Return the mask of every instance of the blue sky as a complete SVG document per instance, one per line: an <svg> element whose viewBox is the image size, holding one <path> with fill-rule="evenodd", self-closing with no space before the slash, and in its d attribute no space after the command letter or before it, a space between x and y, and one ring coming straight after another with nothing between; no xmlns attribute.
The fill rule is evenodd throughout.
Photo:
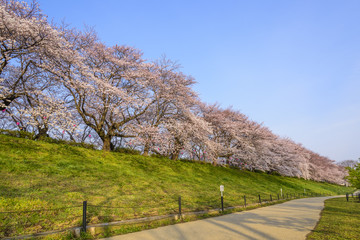
<svg viewBox="0 0 360 240"><path fill-rule="evenodd" d="M334 160L359 159L360 153L360 1L305 0L299 1L269 1L265 0L237 1L224 0L216 1L122 0L39 0L43 12L56 22L64 21L77 28L83 28L85 24L94 27L102 41L109 45L128 45L141 49L146 59L153 60L164 54L171 59L176 60L183 66L182 71L194 77L198 83L195 88L203 102L213 103L217 102L224 107L231 106L247 115L250 119L261 122L275 133L283 137L288 137L310 149Z"/></svg>

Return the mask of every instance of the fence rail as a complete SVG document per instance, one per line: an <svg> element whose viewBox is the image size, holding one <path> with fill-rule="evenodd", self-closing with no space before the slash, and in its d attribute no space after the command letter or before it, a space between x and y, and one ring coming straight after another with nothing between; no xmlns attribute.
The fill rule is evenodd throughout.
<svg viewBox="0 0 360 240"><path fill-rule="evenodd" d="M93 224L90 226L103 225L108 225L112 222L117 222L123 224L127 222L129 223L143 220L157 218L161 219L165 216L176 216L180 219L184 214L195 213L205 213L211 211L216 211L223 213L230 209L239 208L244 208L256 205L260 205L277 201L295 199L305 197L312 197L325 196L325 194L309 192L310 193L284 193L248 195L239 195L235 204L231 204L227 203L227 198L233 200L235 197L226 195L217 197L217 201L211 199L208 201L190 201L185 197L178 196L178 198L172 202L160 203L163 206L155 205L119 206L111 206L109 202L105 205L88 204L85 200L82 205L67 206L67 207L19 211L8 211L0 212L0 238L13 238L20 233L21 236L15 238L26 238L30 236L43 236L47 232L50 234L69 229L81 228L82 231L86 232L88 225ZM69 216L62 220L67 220L72 226L61 225L63 229L52 229L50 225L56 225L56 221L50 222L47 218L44 224L39 217L23 216L20 221L13 222L11 216L15 215L17 216L29 214L38 214L44 212L52 212L57 213L67 209L79 209ZM34 232L16 232L16 226L23 225L24 229L29 228L34 225L40 225L40 229L44 229L43 231L37 230ZM349 201L350 194L346 193L346 199ZM356 198L356 197L353 193L351 197ZM360 202L360 193L358 196ZM82 208L82 212L78 211Z"/></svg>

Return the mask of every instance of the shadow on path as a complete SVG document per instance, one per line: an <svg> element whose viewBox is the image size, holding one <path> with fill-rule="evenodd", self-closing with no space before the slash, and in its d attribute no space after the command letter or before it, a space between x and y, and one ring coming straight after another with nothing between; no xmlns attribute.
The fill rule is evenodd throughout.
<svg viewBox="0 0 360 240"><path fill-rule="evenodd" d="M112 240L130 239L152 239L156 240L167 239L194 239L198 240L225 239L236 239L257 240L261 239L272 240L276 240L280 239L289 240L305 239L307 234L314 228L320 217L320 213L324 205L324 200L330 197L318 197L316 198L310 198L294 200L280 204L267 207L215 217L197 221L184 223L124 235L108 238Z"/></svg>

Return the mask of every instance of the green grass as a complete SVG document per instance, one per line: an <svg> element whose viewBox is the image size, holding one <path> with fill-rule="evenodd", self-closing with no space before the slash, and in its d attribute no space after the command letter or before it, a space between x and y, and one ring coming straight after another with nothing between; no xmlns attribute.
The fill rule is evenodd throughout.
<svg viewBox="0 0 360 240"><path fill-rule="evenodd" d="M321 218L315 229L307 236L307 240L333 239L344 240L346 239L351 240L360 239L360 203L358 199L354 198L350 198L348 203L345 198L333 198L325 201L325 207L321 214Z"/></svg>
<svg viewBox="0 0 360 240"><path fill-rule="evenodd" d="M243 195L247 195L247 204L258 202L258 193L264 199L268 199L271 193L274 199L282 187L284 193L302 193L305 187L308 193L321 193L329 195L341 194L354 190L342 186L299 179L245 171L196 162L184 161L174 161L166 158L146 157L138 155L129 155L122 153L110 153L62 144L57 144L12 137L0 134L0 212L27 211L42 209L70 208L51 211L16 213L0 213L0 237L21 235L81 225L82 203L86 199L89 205L88 210L89 224L149 216L176 213L178 209L178 196L182 197L182 211L187 212L220 207L219 185L223 184L225 188L224 198L225 206L243 205ZM96 207L92 205L108 207Z"/></svg>

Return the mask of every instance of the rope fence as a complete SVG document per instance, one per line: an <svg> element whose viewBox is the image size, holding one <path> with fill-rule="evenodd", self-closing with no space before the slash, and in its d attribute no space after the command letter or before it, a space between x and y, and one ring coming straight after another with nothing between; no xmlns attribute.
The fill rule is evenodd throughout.
<svg viewBox="0 0 360 240"><path fill-rule="evenodd" d="M50 209L34 210L22 211L14 211L4 212L0 212L0 214L5 214L9 213L13 214L14 213L18 214L23 213L40 212L52 211L56 211L60 210L69 209L73 208L82 207L82 205L78 205L76 206L64 207L60 208Z"/></svg>
<svg viewBox="0 0 360 240"><path fill-rule="evenodd" d="M49 231L59 230L55 225L63 229L68 228L81 227L82 231L86 232L88 224L95 224L108 223L116 221L136 220L141 218L171 215L178 215L180 219L186 213L192 213L202 211L217 211L222 214L229 210L236 208L245 208L250 206L267 204L276 201L295 199L305 197L311 197L326 196L323 194L310 192L308 193L287 193L240 195L238 197L230 196L213 197L206 201L198 201L179 196L175 201L161 202L157 204L145 205L119 206L113 205L109 202L104 203L107 205L89 204L84 200L82 205L78 205L56 208L43 209L20 211L6 211L0 212L0 238L14 237L18 235L43 233ZM51 221L48 216L42 217L42 213L48 213L50 212L57 213L51 216ZM74 209L71 214L63 212L68 209ZM357 197L352 194L353 199L358 197L360 202L360 193ZM347 201L349 202L350 194L346 194ZM26 232L27 229L31 231Z"/></svg>

